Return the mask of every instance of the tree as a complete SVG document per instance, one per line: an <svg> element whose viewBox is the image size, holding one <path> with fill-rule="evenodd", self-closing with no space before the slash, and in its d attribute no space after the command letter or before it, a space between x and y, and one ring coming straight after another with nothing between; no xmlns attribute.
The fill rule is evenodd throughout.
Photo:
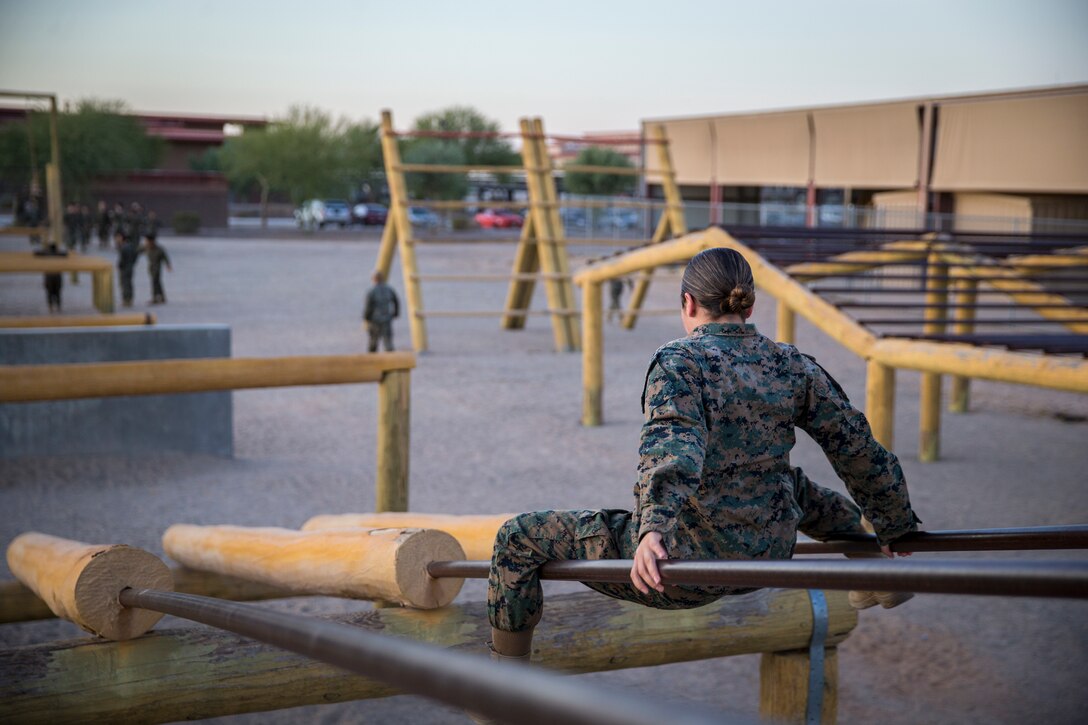
<svg viewBox="0 0 1088 725"><path fill-rule="evenodd" d="M499 122L487 118L474 108L466 106L453 106L439 111L423 115L414 121L415 130L486 134L500 132ZM511 165L520 163L520 156L506 140L499 137L479 136L445 140L446 142L458 146L463 154L465 165Z"/></svg>
<svg viewBox="0 0 1088 725"><path fill-rule="evenodd" d="M359 168L349 150L362 148L366 129L358 130L342 120L334 121L328 113L312 107L293 106L284 118L274 121L265 129L251 129L229 140L224 146L220 159L227 177L237 190L255 182L261 186L261 226L267 225L267 203L270 192L284 193L296 204L313 197L349 195L352 175Z"/></svg>
<svg viewBox="0 0 1088 725"><path fill-rule="evenodd" d="M576 194L612 196L617 194L630 193L635 190L635 177L627 174L593 173L572 172L565 175L564 186L566 191ZM634 169L634 165L628 157L608 148L591 146L580 151L572 165L621 167Z"/></svg>
<svg viewBox="0 0 1088 725"><path fill-rule="evenodd" d="M162 139L148 137L142 124L134 117L125 115L125 106L122 102L89 99L78 101L75 111L59 112L57 122L62 184L67 197L87 201L92 180L100 175L155 167L162 150ZM45 163L51 158L50 121L48 112L31 112L26 124L9 124L0 129L0 173L5 181L17 187L24 185L32 178L44 178Z"/></svg>
<svg viewBox="0 0 1088 725"><path fill-rule="evenodd" d="M421 137L407 140L402 145L402 155L406 163L444 164L477 166L490 165L520 165L520 156L504 138L485 135L499 133L499 122L487 118L477 110L467 106L453 106L417 118L414 123L414 130L480 134L482 135L456 138ZM413 173L405 176L410 195L416 198L443 199L462 199L469 188L467 176L463 174L441 173ZM498 173L497 178L502 182L506 175Z"/></svg>
<svg viewBox="0 0 1088 725"><path fill-rule="evenodd" d="M436 199L463 199L468 189L467 176L463 174L445 173L407 173L404 178L411 198ZM405 163L459 165L466 163L463 149L457 144L447 140L432 138L420 138L409 144L403 155Z"/></svg>

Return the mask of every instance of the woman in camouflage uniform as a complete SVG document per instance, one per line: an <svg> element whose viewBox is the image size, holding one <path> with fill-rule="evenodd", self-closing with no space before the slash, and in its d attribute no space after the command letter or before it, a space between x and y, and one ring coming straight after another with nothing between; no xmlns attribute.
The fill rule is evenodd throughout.
<svg viewBox="0 0 1088 725"><path fill-rule="evenodd" d="M493 629L492 653L498 659L526 659L543 606L538 570L546 561L573 559L634 559L630 585L588 583L589 587L609 596L663 609L696 607L751 588L662 585L656 562L660 559L790 559L798 530L818 540L861 531L861 515L868 517L887 556L889 543L917 526L898 459L874 439L864 415L852 406L840 386L813 360L791 345L774 343L746 323L755 301L751 268L740 254L728 249L710 249L691 259L682 280L682 320L688 336L662 346L651 359L642 400L646 420L641 435L635 510L553 511L525 513L505 523L498 533L489 578L488 612ZM854 500L813 483L800 469L789 465L789 453L795 442L795 426L807 432L823 449ZM896 605L900 599L869 600L857 606Z"/></svg>

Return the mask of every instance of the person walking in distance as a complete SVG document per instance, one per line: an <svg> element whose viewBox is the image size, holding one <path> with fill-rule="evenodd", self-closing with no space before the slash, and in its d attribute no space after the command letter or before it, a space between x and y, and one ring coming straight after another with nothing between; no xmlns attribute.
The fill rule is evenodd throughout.
<svg viewBox="0 0 1088 725"><path fill-rule="evenodd" d="M395 292L389 285L385 283L383 273L375 271L372 277L373 286L368 292L366 296L363 318L367 325L369 339L368 352L376 352L381 340L386 351L393 351L392 326L393 319L399 316L399 301Z"/></svg>
<svg viewBox="0 0 1088 725"><path fill-rule="evenodd" d="M123 232L118 232L115 237L118 254L117 268L118 266L123 307L131 307L133 303L133 274L138 258L142 251L136 240L125 236Z"/></svg>
<svg viewBox="0 0 1088 725"><path fill-rule="evenodd" d="M157 237L148 232L144 249L148 262L148 269L152 287L152 305L166 303L165 295L161 280L162 267L164 263L166 267L172 273L172 267L170 259L165 249L157 243Z"/></svg>
<svg viewBox="0 0 1088 725"><path fill-rule="evenodd" d="M106 249L109 245L109 238L113 220L109 208L104 200L99 200L97 208L95 222L99 248Z"/></svg>

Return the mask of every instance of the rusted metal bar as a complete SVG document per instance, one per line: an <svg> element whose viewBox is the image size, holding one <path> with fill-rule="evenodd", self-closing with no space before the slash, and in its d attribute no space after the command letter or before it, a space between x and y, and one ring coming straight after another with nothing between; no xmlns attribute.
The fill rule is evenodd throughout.
<svg viewBox="0 0 1088 725"><path fill-rule="evenodd" d="M956 561L857 560L847 561L760 560L756 561L707 560L697 561L662 560L658 564L663 583L669 585L807 588L897 591L955 594L1067 598L1088 598L1088 562L1053 561L1041 562L960 560ZM554 580L629 583L633 560L599 560L595 561L553 561L542 566L541 578ZM490 564L484 561L433 562L426 567L432 577L485 578Z"/></svg>
<svg viewBox="0 0 1088 725"><path fill-rule="evenodd" d="M171 592L125 589L119 596L122 605L170 614L245 636L373 678L409 693L422 695L506 722L548 725L558 722L590 725L598 723L655 725L662 722L706 725L727 721L719 714L644 698L628 691L620 693L534 668L502 666L487 659L416 642L406 638L378 634L340 623L260 609L251 605Z"/></svg>

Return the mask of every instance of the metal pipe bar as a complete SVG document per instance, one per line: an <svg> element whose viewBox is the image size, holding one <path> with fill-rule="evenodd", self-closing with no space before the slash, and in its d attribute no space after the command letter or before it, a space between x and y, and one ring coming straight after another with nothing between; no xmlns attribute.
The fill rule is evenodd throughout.
<svg viewBox="0 0 1088 725"><path fill-rule="evenodd" d="M434 310L430 311L418 310L415 315L422 318L433 317L463 318L480 317L520 317L540 315L553 315L576 316L580 315L580 311L576 309L543 309L541 310L499 310L495 311L487 310Z"/></svg>
<svg viewBox="0 0 1088 725"><path fill-rule="evenodd" d="M408 693L422 695L506 722L548 725L558 722L591 725L596 723L657 725L662 722L708 725L722 722L721 715L642 698L628 691L615 692L532 667L508 667L480 657L428 645L402 637L377 634L345 624L261 609L252 605L172 592L124 589L118 598L123 606L141 608L185 618L273 645L380 681Z"/></svg>
<svg viewBox="0 0 1088 725"><path fill-rule="evenodd" d="M1056 273L1024 274L1010 277L1007 272L1003 274L985 274L975 271L968 275L925 275L923 279L953 281L971 279L983 282L994 279L999 280L1052 280L1062 282L1088 282L1088 276L1082 275L1073 276ZM889 280L914 280L921 281L924 276L918 275L895 273L887 273L880 269L874 269L871 276L867 276L864 272L852 277L856 279Z"/></svg>
<svg viewBox="0 0 1088 725"><path fill-rule="evenodd" d="M976 345L992 345L1005 347L1011 350L1032 349L1052 354L1073 354L1088 355L1088 336L1080 335L1065 335L1045 334L1029 335L991 334L946 334L932 335L897 332L886 337L891 338L901 338L917 340L929 340L941 342L952 342Z"/></svg>
<svg viewBox="0 0 1088 725"><path fill-rule="evenodd" d="M1013 551L1075 549L1088 549L1088 525L1056 526L910 532L902 536L890 545L891 551L906 552ZM868 552L877 553L879 549L876 535L858 533L838 535L835 539L824 542L803 540L798 542L794 554L822 554Z"/></svg>
<svg viewBox="0 0 1088 725"><path fill-rule="evenodd" d="M863 302L846 301L834 303L836 307L843 308L913 309L1025 309L1024 305L1012 302L1006 303L952 303L943 304L904 302ZM1054 303L1052 304L1040 304L1030 305L1029 309L1077 309L1085 307L1071 304Z"/></svg>
<svg viewBox="0 0 1088 725"><path fill-rule="evenodd" d="M933 291L933 288L926 287L912 288L905 287L901 288L886 288L882 287L864 288L845 286L832 286L828 287L813 287L808 289L815 294L830 293L897 294L924 294ZM1084 289L1051 287L1041 290L1035 288L1021 287L1011 288L1001 288L999 293L1004 294L1014 293L1021 295L1035 295L1074 294L1083 293Z"/></svg>
<svg viewBox="0 0 1088 725"><path fill-rule="evenodd" d="M1079 317L1075 318L1049 318L1025 319L1021 318L1007 319L972 319L972 325L1054 325L1084 323L1088 323L1088 317ZM951 324L957 321L951 318L911 319L891 318L856 318L856 322L865 325L918 325L938 323L945 324Z"/></svg>
<svg viewBox="0 0 1088 725"><path fill-rule="evenodd" d="M963 560L951 561L873 560L827 561L764 560L754 561L709 560L695 561L664 560L657 562L663 583L669 585L803 588L897 591L955 594L1068 598L1088 598L1088 562L1055 561L1041 562ZM541 579L619 583L629 583L633 560L549 561L540 569ZM431 562L426 568L431 577L486 578L490 563L485 561Z"/></svg>

